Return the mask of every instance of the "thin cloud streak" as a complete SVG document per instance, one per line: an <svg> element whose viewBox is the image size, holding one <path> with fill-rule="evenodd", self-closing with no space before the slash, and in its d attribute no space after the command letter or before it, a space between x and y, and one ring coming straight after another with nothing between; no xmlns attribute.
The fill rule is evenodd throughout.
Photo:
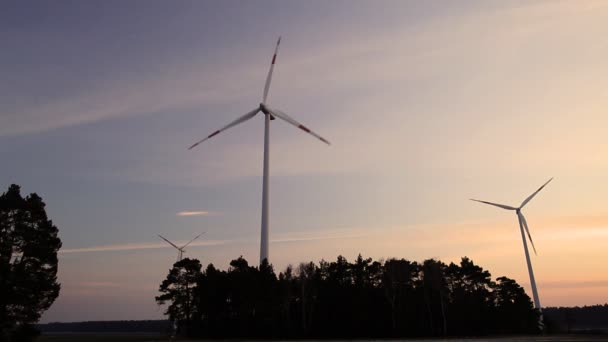
<svg viewBox="0 0 608 342"><path fill-rule="evenodd" d="M171 248L173 247L162 242L154 243L144 243L117 244L111 245L105 245L88 247L67 249L63 249L58 252L62 254L77 253L102 252L127 251L152 249ZM196 241L191 243L190 246L213 246L226 244L229 241L223 240L207 240L203 241Z"/></svg>
<svg viewBox="0 0 608 342"><path fill-rule="evenodd" d="M326 230L319 232L297 232L281 235L277 238L270 241L274 243L301 242L334 239L351 239L364 237L368 234L362 232L358 233L348 233L344 230ZM133 243L106 245L77 248L63 249L58 252L64 254L79 253L102 252L128 251L154 249L167 248L172 248L168 244L161 242L148 243L144 242L140 243ZM253 243L259 239L251 238L249 239L215 240L194 241L188 246L210 246L225 245L233 243L237 243L248 242ZM188 241L177 241L176 244L185 243Z"/></svg>
<svg viewBox="0 0 608 342"><path fill-rule="evenodd" d="M568 280L561 281L552 281L542 282L543 288L554 289L578 289L599 288L608 288L608 280L579 281L566 281Z"/></svg>
<svg viewBox="0 0 608 342"><path fill-rule="evenodd" d="M124 79L118 80L109 87L101 87L95 92L90 95L82 96L68 96L52 100L45 104L24 108L17 109L12 113L0 118L0 136L10 136L35 133L65 127L94 122L114 118L148 114L160 111L182 109L198 107L206 104L221 103L230 99L227 94L246 92L246 89L239 88L221 81L220 73L207 70L201 64L193 64L188 67L188 72L170 75L166 74L156 77L153 81L138 79ZM200 79L210 79L214 87L200 88ZM245 66L237 71L245 75L250 72ZM195 73L190 70L204 70ZM224 75L228 74L224 69Z"/></svg>
<svg viewBox="0 0 608 342"><path fill-rule="evenodd" d="M218 212L204 211L181 211L177 213L176 212L176 216L186 217L191 216L205 216L218 215L222 214Z"/></svg>
<svg viewBox="0 0 608 342"><path fill-rule="evenodd" d="M73 285L78 287L82 287L105 288L117 288L122 287L122 284L106 281L84 281L86 282L82 282L74 284Z"/></svg>
<svg viewBox="0 0 608 342"><path fill-rule="evenodd" d="M286 243L303 242L323 240L336 239L355 239L364 237L370 234L360 233L348 233L337 231L320 231L322 232L310 233L296 233L288 234L283 237L276 238L271 240L272 243Z"/></svg>

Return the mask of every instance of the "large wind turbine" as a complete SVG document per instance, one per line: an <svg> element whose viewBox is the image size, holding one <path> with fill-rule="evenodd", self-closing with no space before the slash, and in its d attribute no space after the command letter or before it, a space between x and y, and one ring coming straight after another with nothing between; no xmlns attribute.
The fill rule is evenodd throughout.
<svg viewBox="0 0 608 342"><path fill-rule="evenodd" d="M201 143L228 129L246 121L252 118L261 111L265 115L264 146L263 182L262 197L261 239L260 252L260 265L269 255L269 179L269 128L270 120L277 118L281 119L293 125L329 145L330 142L278 109L269 107L266 102L271 82L274 67L281 38L279 36L266 80L263 93L262 101L257 107L201 140L193 144L187 149L192 149Z"/></svg>
<svg viewBox="0 0 608 342"><path fill-rule="evenodd" d="M199 238L202 235L206 233L204 232L195 237L187 243L181 247L179 247L161 235L159 234L158 236L165 241L178 250L178 254L177 261L181 261L185 252L185 247L186 247L195 240Z"/></svg>
<svg viewBox="0 0 608 342"><path fill-rule="evenodd" d="M526 260L528 269L534 302L535 307L542 313L542 311L540 303L532 266L524 231L526 232L535 253L536 255L536 251L525 217L521 211L528 202L550 182L554 178L551 178L537 190L524 200L519 207L514 207L506 205L473 199L470 200L498 207L503 209L515 211L518 217L519 224L523 243Z"/></svg>

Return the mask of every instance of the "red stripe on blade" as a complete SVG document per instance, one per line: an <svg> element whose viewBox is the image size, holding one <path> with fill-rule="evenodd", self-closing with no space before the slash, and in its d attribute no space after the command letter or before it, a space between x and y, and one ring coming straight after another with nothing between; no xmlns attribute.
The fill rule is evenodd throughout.
<svg viewBox="0 0 608 342"><path fill-rule="evenodd" d="M303 130L308 133L310 133L310 130L306 127L302 125L300 125L297 127Z"/></svg>
<svg viewBox="0 0 608 342"><path fill-rule="evenodd" d="M271 64L275 64L276 58L276 53L273 57Z"/></svg>
<svg viewBox="0 0 608 342"><path fill-rule="evenodd" d="M215 132L211 134L208 138L210 138L220 133L219 129L218 131Z"/></svg>

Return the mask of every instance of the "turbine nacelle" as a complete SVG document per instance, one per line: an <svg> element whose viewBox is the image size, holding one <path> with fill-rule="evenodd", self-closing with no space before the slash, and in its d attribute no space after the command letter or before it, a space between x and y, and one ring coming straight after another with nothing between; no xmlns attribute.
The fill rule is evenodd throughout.
<svg viewBox="0 0 608 342"><path fill-rule="evenodd" d="M268 115L270 116L270 120L275 120L275 117L271 114L269 109L268 109L264 103L260 103L259 107L259 111L260 111L266 115Z"/></svg>

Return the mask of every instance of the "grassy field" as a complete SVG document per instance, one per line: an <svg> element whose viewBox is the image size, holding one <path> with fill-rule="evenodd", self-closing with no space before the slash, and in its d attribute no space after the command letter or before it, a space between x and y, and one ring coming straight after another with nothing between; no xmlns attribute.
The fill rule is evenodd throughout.
<svg viewBox="0 0 608 342"><path fill-rule="evenodd" d="M97 334L93 333L89 334L83 334L80 333L76 334L50 334L41 336L35 341L40 342L146 342L169 341L169 338L165 336L142 334Z"/></svg>
<svg viewBox="0 0 608 342"><path fill-rule="evenodd" d="M150 335L126 334L98 334L93 333L89 334L67 334L43 335L36 341L41 342L144 342L171 341L168 337L164 336ZM482 338L460 339L444 339L436 340L432 339L416 340L403 340L410 342L419 341L423 342L442 341L451 341L455 342L466 341L478 342L507 341L526 342L530 341L539 342L547 342L551 341L566 342L595 341L608 341L608 336L604 335L599 336L583 335L561 335L559 336L552 335L548 336L533 336ZM373 340L360 340L363 342ZM195 342L195 340L188 341Z"/></svg>

